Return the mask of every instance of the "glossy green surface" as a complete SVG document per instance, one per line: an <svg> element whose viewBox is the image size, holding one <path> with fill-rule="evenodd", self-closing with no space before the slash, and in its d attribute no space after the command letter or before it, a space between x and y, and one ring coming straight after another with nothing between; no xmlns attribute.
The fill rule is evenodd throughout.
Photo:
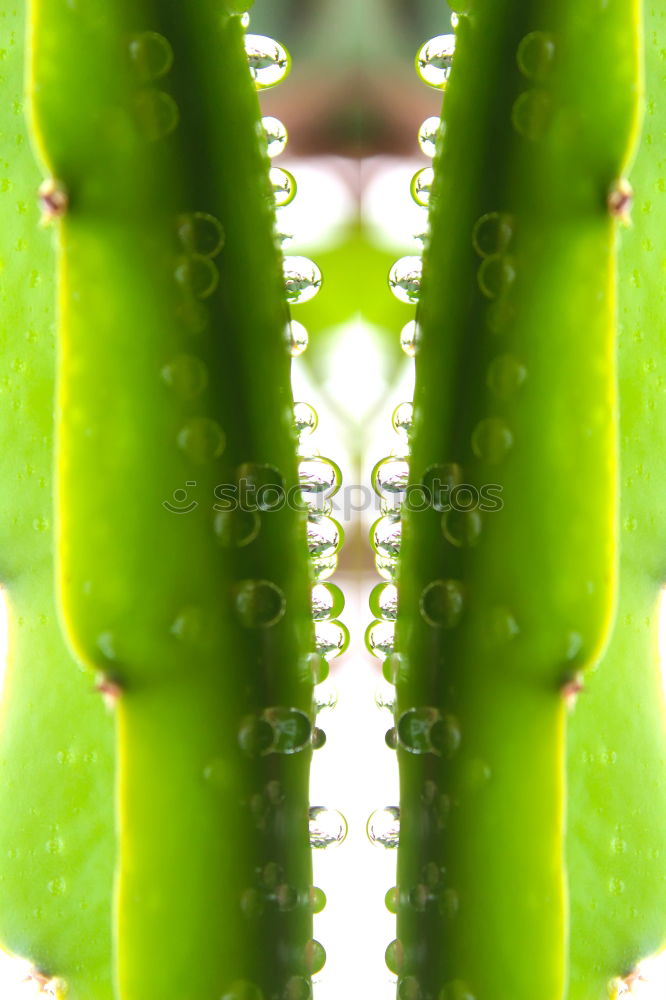
<svg viewBox="0 0 666 1000"><path fill-rule="evenodd" d="M0 194L3 222L0 232L0 477L2 497L0 581L9 602L9 657L0 716L0 938L3 947L30 961L45 975L66 977L70 1000L111 1000L111 897L114 856L112 722L92 690L91 679L72 658L61 637L53 596L52 430L54 385L54 295L52 234L40 227L37 191L41 178L30 149L23 117L23 4L0 17L0 168Z"/></svg>
<svg viewBox="0 0 666 1000"><path fill-rule="evenodd" d="M456 463L458 483L501 487L502 510L477 510L481 524L446 521L434 510L404 516L397 648L403 660L397 684L398 716L418 705L436 708L457 739L440 756L398 751L402 784L398 933L404 952L401 975L415 977L428 997L461 982L476 1000L560 999L566 986L568 941L564 845L565 797L565 701L562 689L575 673L594 665L606 643L615 606L617 495L614 250L616 225L606 207L608 192L630 155L636 126L638 61L635 3L620 0L583 9L579 3L519 4L507 2L482 6L459 22L454 68L444 99L445 138L438 155L419 316L423 336L416 362L415 414L411 444L411 482L427 483L426 470L437 464ZM455 620L432 626L426 588L437 581L453 581L457 605ZM445 872L423 913L412 903L426 865L433 862ZM488 212L505 216L496 246L477 225ZM528 59L535 32L539 59Z"/></svg>
<svg viewBox="0 0 666 1000"><path fill-rule="evenodd" d="M66 632L86 663L119 684L117 819L120 858L116 884L115 983L120 1000L163 1000L176 982L183 1000L219 1000L237 979L251 981L266 992L281 990L291 975L308 975L303 952L311 935L311 865L307 829L309 744L300 753L252 758L239 745L244 720L274 706L312 712L312 680L301 664L312 643L303 517L288 509L255 515L260 529L245 547L224 547L216 530L216 487L236 483L244 463L268 464L278 470L287 488L297 481L285 324L287 319L255 90L248 72L239 18L222 17L216 2L139 4L96 2L77 9L62 0L35 3L32 42L33 107L40 149L51 171L69 192L70 209L60 228L60 356L57 422L59 583ZM224 232L224 246L198 257L179 238L183 213L206 212ZM253 627L243 624L237 592L243 581L269 581L285 607L270 625L262 601L249 604ZM161 50L174 54L150 79L133 48L149 31L159 33ZM279 866L282 897L262 884L259 873L272 862ZM272 807L263 791L270 781L274 795Z"/></svg>
<svg viewBox="0 0 666 1000"><path fill-rule="evenodd" d="M666 532L663 515L666 480L663 439L666 411L664 343L665 312L663 230L666 153L665 83L666 13L658 4L645 4L646 97L642 139L630 177L635 193L631 227L622 233L619 261L619 374L622 463L621 481L620 600L612 642L570 719L568 742L569 832L567 848L571 903L570 1000L607 1000L607 982L630 973L637 962L663 947L666 940L666 717L659 661L659 599L665 578Z"/></svg>

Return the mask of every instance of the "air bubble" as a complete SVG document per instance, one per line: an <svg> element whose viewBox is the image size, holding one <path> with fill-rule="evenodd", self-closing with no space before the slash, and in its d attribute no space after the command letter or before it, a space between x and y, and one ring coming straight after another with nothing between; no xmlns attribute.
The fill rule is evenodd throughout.
<svg viewBox="0 0 666 1000"><path fill-rule="evenodd" d="M397 406L392 415L392 425L395 432L401 436L405 441L408 440L412 425L414 408L412 402L403 402Z"/></svg>
<svg viewBox="0 0 666 1000"><path fill-rule="evenodd" d="M398 591L396 586L392 583L379 583L372 591L369 597L369 604L371 612L377 618L386 621L396 621L398 612Z"/></svg>
<svg viewBox="0 0 666 1000"><path fill-rule="evenodd" d="M329 459L319 456L304 457L299 461L298 474L300 487L303 492L317 495L326 499L334 495L340 488L342 481L342 476L339 467Z"/></svg>
<svg viewBox="0 0 666 1000"><path fill-rule="evenodd" d="M291 173L281 168L276 167L272 167L269 172L269 181L275 202L276 207L283 207L291 203L296 195L297 188L295 179Z"/></svg>
<svg viewBox="0 0 666 1000"><path fill-rule="evenodd" d="M417 55L416 64L418 74L424 83L438 89L444 89L450 76L456 42L454 34L434 36L422 46Z"/></svg>
<svg viewBox="0 0 666 1000"><path fill-rule="evenodd" d="M449 629L456 627L461 619L465 605L464 587L460 581L451 579L433 581L425 587L420 598L419 607L422 618L431 626Z"/></svg>
<svg viewBox="0 0 666 1000"><path fill-rule="evenodd" d="M136 98L136 108L140 125L146 138L150 141L158 141L173 132L178 125L180 117L179 109L174 99L167 93L157 89L152 88L139 92Z"/></svg>
<svg viewBox="0 0 666 1000"><path fill-rule="evenodd" d="M488 368L486 380L488 387L495 397L503 401L510 399L523 384L527 376L527 369L517 358L509 354L504 354L493 359Z"/></svg>
<svg viewBox="0 0 666 1000"><path fill-rule="evenodd" d="M519 134L529 141L536 142L544 137L549 127L552 116L552 100L546 91L537 88L533 88L522 93L517 97L513 105L511 116L513 126Z"/></svg>
<svg viewBox="0 0 666 1000"><path fill-rule="evenodd" d="M312 725L308 716L302 711L296 708L272 707L265 710L262 715L262 719L270 725L272 732L272 740L268 752L289 755L297 753L304 749L310 742L312 733Z"/></svg>
<svg viewBox="0 0 666 1000"><path fill-rule="evenodd" d="M477 221L473 229L472 240L475 251L482 257L494 256L505 252L512 240L514 231L514 220L508 213L492 212L483 215Z"/></svg>
<svg viewBox="0 0 666 1000"><path fill-rule="evenodd" d="M270 37L248 33L245 37L245 49L252 78L258 90L269 88L282 82L288 74L290 67L290 59L285 49L276 41Z"/></svg>
<svg viewBox="0 0 666 1000"><path fill-rule="evenodd" d="M206 299L215 292L219 282L219 273L216 266L210 258L199 254L192 254L180 258L175 269L175 278L179 285L196 299Z"/></svg>
<svg viewBox="0 0 666 1000"><path fill-rule="evenodd" d="M318 581L326 580L336 572L338 564L338 559L337 554L328 557L312 561L312 570L314 578Z"/></svg>
<svg viewBox="0 0 666 1000"><path fill-rule="evenodd" d="M322 283L322 278L320 270L314 262L308 258L301 256L286 256L283 260L284 283L286 299L291 304L303 303L311 300L320 290Z"/></svg>
<svg viewBox="0 0 666 1000"><path fill-rule="evenodd" d="M394 849L399 846L400 826L400 808L395 806L388 806L374 811L368 819L366 830L370 842L375 845L390 849Z"/></svg>
<svg viewBox="0 0 666 1000"><path fill-rule="evenodd" d="M400 337L401 347L404 353L409 357L415 357L417 353L419 345L421 333L420 327L415 320L411 320L403 327Z"/></svg>
<svg viewBox="0 0 666 1000"><path fill-rule="evenodd" d="M485 258L480 265L477 274L478 285L483 295L490 299L496 299L506 295L516 279L516 272L514 263L511 257L500 254L493 254Z"/></svg>
<svg viewBox="0 0 666 1000"><path fill-rule="evenodd" d="M308 515L306 530L308 549L311 556L315 559L320 559L337 553L342 546L344 539L344 533L341 525L332 518L314 514Z"/></svg>
<svg viewBox="0 0 666 1000"><path fill-rule="evenodd" d="M348 833L348 827L346 819L339 811L321 806L314 806L309 808L309 827L310 845L315 849L323 849L343 843Z"/></svg>
<svg viewBox="0 0 666 1000"><path fill-rule="evenodd" d="M289 353L292 357L297 357L304 353L308 346L309 338L306 328L299 322L295 320L291 320L287 325L286 330L286 340Z"/></svg>
<svg viewBox="0 0 666 1000"><path fill-rule="evenodd" d="M483 522L481 514L476 510L463 511L457 510L451 510L442 516L442 529L444 537L453 545L457 547L470 547L476 545L481 535Z"/></svg>
<svg viewBox="0 0 666 1000"><path fill-rule="evenodd" d="M209 213L201 212L194 212L180 216L177 225L178 236L183 247L189 254L194 254L209 258L213 258L219 254L224 244L224 233L222 225L217 218Z"/></svg>
<svg viewBox="0 0 666 1000"><path fill-rule="evenodd" d="M405 256L396 261L389 273L389 286L394 295L401 301L408 304L416 304L419 298L422 279L422 259L417 256Z"/></svg>
<svg viewBox="0 0 666 1000"><path fill-rule="evenodd" d="M366 632L366 645L370 653L380 659L384 660L394 652L395 644L395 626L394 622L380 620L371 623Z"/></svg>
<svg viewBox="0 0 666 1000"><path fill-rule="evenodd" d="M150 82L158 79L168 73L173 64L173 51L170 43L163 35L152 31L147 31L136 35L131 39L129 47L132 61L142 82Z"/></svg>
<svg viewBox="0 0 666 1000"><path fill-rule="evenodd" d="M519 70L525 77L536 82L543 82L548 76L552 70L555 56L555 43L552 36L542 31L535 31L524 36L518 46L516 59Z"/></svg>
<svg viewBox="0 0 666 1000"><path fill-rule="evenodd" d="M283 153L286 147L288 138L287 131L283 123L277 118L270 116L266 116L261 119L260 126L260 133L266 143L267 152L269 157L273 158Z"/></svg>
<svg viewBox="0 0 666 1000"><path fill-rule="evenodd" d="M375 466L372 472L371 479L374 491L380 496L390 499L406 491L409 480L409 464L407 459L389 456L380 460Z"/></svg>
<svg viewBox="0 0 666 1000"><path fill-rule="evenodd" d="M317 652L328 660L332 659L343 653L349 645L350 637L347 628L340 622L336 620L330 621L319 621L315 623L315 647Z"/></svg>
<svg viewBox="0 0 666 1000"><path fill-rule="evenodd" d="M177 438L178 445L188 458L196 464L204 464L217 458L223 453L226 442L225 434L217 422L209 418L201 417L196 417L189 420L179 432Z"/></svg>
<svg viewBox="0 0 666 1000"><path fill-rule="evenodd" d="M214 521L214 531L220 543L226 548L241 547L248 545L256 539L261 527L261 521L259 515L256 511L245 511L240 509L217 512Z"/></svg>
<svg viewBox="0 0 666 1000"><path fill-rule="evenodd" d="M413 176L410 187L411 196L416 203L423 207L428 207L430 200L434 178L434 172L432 168L427 167L420 170Z"/></svg>
<svg viewBox="0 0 666 1000"><path fill-rule="evenodd" d="M294 418L294 427L299 438L308 436L316 430L318 422L318 417L316 412L312 406L305 402L295 402L293 410Z"/></svg>
<svg viewBox="0 0 666 1000"><path fill-rule="evenodd" d="M315 621L324 621L336 618L343 612L345 604L345 598L340 588L332 584L316 583L312 589L312 616Z"/></svg>
<svg viewBox="0 0 666 1000"><path fill-rule="evenodd" d="M189 401L196 399L204 392L208 384L208 371L203 361L197 357L189 354L180 354L173 358L161 371L162 379L171 390L182 400Z"/></svg>
<svg viewBox="0 0 666 1000"><path fill-rule="evenodd" d="M471 441L473 451L479 459L489 464L499 464L510 451L513 445L513 435L509 427L502 419L495 417L490 417L479 422L473 431Z"/></svg>
<svg viewBox="0 0 666 1000"><path fill-rule="evenodd" d="M423 153L431 158L435 156L437 140L442 129L442 121L440 117L436 116L429 116L422 124L419 129L418 136L419 145Z"/></svg>
<svg viewBox="0 0 666 1000"><path fill-rule="evenodd" d="M286 607L286 600L282 591L276 584L266 580L246 580L241 582L235 587L234 604L237 616L241 624L246 628L267 628L273 626L283 617Z"/></svg>

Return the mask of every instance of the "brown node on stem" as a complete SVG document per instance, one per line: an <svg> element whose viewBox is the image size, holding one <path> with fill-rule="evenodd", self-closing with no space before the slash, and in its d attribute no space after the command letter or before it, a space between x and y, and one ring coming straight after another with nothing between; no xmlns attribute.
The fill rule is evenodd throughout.
<svg viewBox="0 0 666 1000"><path fill-rule="evenodd" d="M123 688L117 679L112 677L108 674L101 672L97 674L94 688L95 692L101 694L106 706L109 710L113 710L123 692Z"/></svg>
<svg viewBox="0 0 666 1000"><path fill-rule="evenodd" d="M66 189L61 182L53 178L47 178L41 184L38 191L39 201L42 213L41 220L41 225L47 225L55 220L63 217L67 212L69 201Z"/></svg>
<svg viewBox="0 0 666 1000"><path fill-rule="evenodd" d="M609 190L607 200L607 204L610 215L627 227L631 224L631 211L633 200L633 190L631 185L625 178L621 178L613 182Z"/></svg>
<svg viewBox="0 0 666 1000"><path fill-rule="evenodd" d="M32 967L28 971L22 981L35 984L39 989L39 994L48 997L56 998L62 996L64 991L64 984L62 980L51 976L36 967Z"/></svg>
<svg viewBox="0 0 666 1000"><path fill-rule="evenodd" d="M567 708L571 709L575 706L578 696L584 689L584 682L583 675L578 671L567 676L560 688L560 692L565 701Z"/></svg>

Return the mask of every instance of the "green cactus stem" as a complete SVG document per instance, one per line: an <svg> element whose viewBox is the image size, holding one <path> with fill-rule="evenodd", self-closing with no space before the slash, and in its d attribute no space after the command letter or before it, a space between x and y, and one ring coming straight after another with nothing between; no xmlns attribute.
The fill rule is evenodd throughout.
<svg viewBox="0 0 666 1000"><path fill-rule="evenodd" d="M52 179L41 192L46 213L58 218L59 340L57 427L57 535L59 596L67 638L117 712L117 850L114 981L119 998L161 999L178 983L181 996L196 1000L303 990L323 960L322 947L312 941L311 874L307 800L313 707L312 632L304 516L287 506L269 512L256 487L291 489L298 481L285 327L288 320L280 258L273 237L273 200L256 96L244 50L242 24L209 0L192 5L95 2L79 9L61 0L39 0L32 9L30 85L36 143ZM249 490L244 511L230 508L225 484Z"/></svg>
<svg viewBox="0 0 666 1000"><path fill-rule="evenodd" d="M445 489L426 511L405 510L403 527L396 640L397 731L401 786L398 935L388 959L401 978L401 989L447 999L562 998L567 985L568 917L565 862L565 712L588 670L597 664L609 638L616 602L618 495L617 401L615 359L617 225L625 209L624 177L638 125L639 37L637 4L620 0L582 11L579 4L525 5L508 2L475 6L458 23L454 68L446 92L430 205L430 239L424 254L410 467L410 484L429 487L437 478ZM502 507L482 501L490 484ZM470 511L469 492L482 500Z"/></svg>

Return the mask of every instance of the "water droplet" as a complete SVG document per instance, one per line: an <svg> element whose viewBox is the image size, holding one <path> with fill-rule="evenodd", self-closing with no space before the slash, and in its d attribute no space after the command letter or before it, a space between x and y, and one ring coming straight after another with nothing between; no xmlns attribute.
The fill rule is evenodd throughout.
<svg viewBox="0 0 666 1000"><path fill-rule="evenodd" d="M262 869L257 869L257 874L261 883L269 890L273 890L284 880L284 872L282 867L276 862L272 861L267 863Z"/></svg>
<svg viewBox="0 0 666 1000"><path fill-rule="evenodd" d="M208 371L203 361L194 355L186 354L180 354L175 357L163 368L161 373L163 381L173 390L178 397L186 401L194 400L204 392L208 383Z"/></svg>
<svg viewBox="0 0 666 1000"><path fill-rule="evenodd" d="M226 548L243 547L254 541L258 535L261 527L261 521L257 511L246 511L239 509L217 512L214 521L214 531L221 544Z"/></svg>
<svg viewBox="0 0 666 1000"><path fill-rule="evenodd" d="M283 153L286 147L288 139L287 131L284 125L278 118L271 116L266 116L261 119L260 125L261 135L265 140L268 156L273 158Z"/></svg>
<svg viewBox="0 0 666 1000"><path fill-rule="evenodd" d="M244 916L249 919L257 918L261 916L264 910L264 899L258 890L253 888L248 888L241 894L240 905L241 910Z"/></svg>
<svg viewBox="0 0 666 1000"><path fill-rule="evenodd" d="M244 980L236 980L229 988L221 998L221 1000L264 1000L264 995L261 989L257 986Z"/></svg>
<svg viewBox="0 0 666 1000"><path fill-rule="evenodd" d="M332 460L320 456L304 457L299 461L298 472L299 482L302 492L316 494L325 498L329 498L339 490L342 482L342 475L340 469Z"/></svg>
<svg viewBox="0 0 666 1000"><path fill-rule="evenodd" d="M295 320L291 320L287 325L286 330L286 339L289 352L292 357L297 357L304 353L308 346L309 338L306 328L299 322Z"/></svg>
<svg viewBox="0 0 666 1000"><path fill-rule="evenodd" d="M297 189L296 181L292 174L282 168L272 167L269 171L269 180L275 203L277 207L283 207L291 203L296 195Z"/></svg>
<svg viewBox="0 0 666 1000"><path fill-rule="evenodd" d="M338 554L312 561L312 570L314 578L318 581L326 580L336 572L338 564Z"/></svg>
<svg viewBox="0 0 666 1000"><path fill-rule="evenodd" d="M192 334L197 335L203 333L207 328L209 321L209 312L205 305L195 299L190 295L186 295L184 299L178 306L176 310L177 315L187 331Z"/></svg>
<svg viewBox="0 0 666 1000"><path fill-rule="evenodd" d="M211 258L219 254L224 244L224 233L222 225L216 217L211 214L203 212L195 212L180 216L177 225L178 236L183 247L188 254Z"/></svg>
<svg viewBox="0 0 666 1000"><path fill-rule="evenodd" d="M457 510L451 510L442 516L442 531L446 540L457 547L468 547L476 545L481 536L483 521L481 514L476 510L463 511Z"/></svg>
<svg viewBox="0 0 666 1000"><path fill-rule="evenodd" d="M438 89L443 89L447 84L451 71L456 42L455 35L450 34L433 37L422 46L418 53L416 63L418 75L427 84Z"/></svg>
<svg viewBox="0 0 666 1000"><path fill-rule="evenodd" d="M247 628L266 628L274 625L283 617L286 607L286 601L282 590L275 584L266 580L250 580L241 581L235 588L234 599L235 610L240 623Z"/></svg>
<svg viewBox="0 0 666 1000"><path fill-rule="evenodd" d="M52 895L57 896L63 895L66 892L67 886L66 880L62 877L56 877L48 882L47 887L48 892Z"/></svg>
<svg viewBox="0 0 666 1000"><path fill-rule="evenodd" d="M488 368L486 381L489 389L499 400L506 401L522 386L527 376L527 369L517 358L509 354L504 354L493 359Z"/></svg>
<svg viewBox="0 0 666 1000"><path fill-rule="evenodd" d="M131 58L140 80L147 83L158 79L168 73L173 64L173 52L170 42L162 35L153 31L146 31L136 35L131 39L129 47Z"/></svg>
<svg viewBox="0 0 666 1000"><path fill-rule="evenodd" d="M284 480L280 471L275 467L267 464L255 462L245 462L238 466L236 471L241 507L245 510L257 509L263 511L272 511L281 508L284 502Z"/></svg>
<svg viewBox="0 0 666 1000"><path fill-rule="evenodd" d="M396 514L384 516L374 523L371 529L370 536L371 545L378 555L396 559L400 552L402 527L400 516Z"/></svg>
<svg viewBox="0 0 666 1000"><path fill-rule="evenodd" d="M477 221L473 229L472 240L475 251L483 258L505 253L510 244L514 234L514 220L508 213L492 212L483 215Z"/></svg>
<svg viewBox="0 0 666 1000"><path fill-rule="evenodd" d="M291 976L288 980L286 984L282 1000L312 1000L312 988L309 980L300 976Z"/></svg>
<svg viewBox="0 0 666 1000"><path fill-rule="evenodd" d="M371 612L376 618L388 621L394 621L397 619L398 607L398 590L394 583L381 583L374 587L369 597L369 604Z"/></svg>
<svg viewBox="0 0 666 1000"><path fill-rule="evenodd" d="M366 632L365 640L367 648L371 654L382 660L389 656L394 651L395 643L395 623L388 621L378 620L371 623Z"/></svg>
<svg viewBox="0 0 666 1000"><path fill-rule="evenodd" d="M479 422L473 432L471 440L472 448L476 456L481 460L489 464L499 464L510 451L513 445L513 435L507 424L502 419L495 417L490 417Z"/></svg>
<svg viewBox="0 0 666 1000"><path fill-rule="evenodd" d="M412 178L410 189L411 195L414 201L420 206L425 207L429 206L434 179L434 172L432 168L427 167L418 171Z"/></svg>
<svg viewBox="0 0 666 1000"><path fill-rule="evenodd" d="M419 298L422 279L422 259L418 256L403 256L393 265L389 273L389 286L394 295L401 301L408 304L416 304Z"/></svg>
<svg viewBox="0 0 666 1000"><path fill-rule="evenodd" d="M537 88L533 88L522 93L517 97L513 105L511 116L513 125L516 131L527 140L535 142L543 138L548 130L552 116L552 102L549 94L545 91Z"/></svg>
<svg viewBox="0 0 666 1000"><path fill-rule="evenodd" d="M312 731L312 725L308 716L302 711L296 708L272 707L265 710L262 715L262 720L268 723L272 731L272 740L268 752L289 755L297 753L310 743Z"/></svg>
<svg viewBox="0 0 666 1000"><path fill-rule="evenodd" d="M409 481L409 464L407 459L389 456L380 460L373 469L371 479L374 491L380 496L391 498L405 492Z"/></svg>
<svg viewBox="0 0 666 1000"><path fill-rule="evenodd" d="M298 892L294 887L290 886L285 882L275 887L273 898L277 904L278 908L280 912L289 912L295 909L299 901L299 896Z"/></svg>
<svg viewBox="0 0 666 1000"><path fill-rule="evenodd" d="M328 660L332 659L343 653L348 648L350 637L347 628L340 621L335 620L331 621L321 621L315 623L315 645L317 652Z"/></svg>
<svg viewBox="0 0 666 1000"><path fill-rule="evenodd" d="M388 748L392 750L396 750L398 745L397 731L395 727L391 727L385 734L385 743Z"/></svg>
<svg viewBox="0 0 666 1000"><path fill-rule="evenodd" d="M398 1000L422 1000L422 994L420 986L417 979L413 976L409 976L399 980L397 991L397 996Z"/></svg>
<svg viewBox="0 0 666 1000"><path fill-rule="evenodd" d="M347 836L348 828L346 819L339 811L321 806L314 806L309 808L309 826L310 844L315 849L322 849L341 844Z"/></svg>
<svg viewBox="0 0 666 1000"><path fill-rule="evenodd" d="M306 528L308 549L311 556L316 559L324 558L338 552L342 546L344 539L344 533L341 525L330 517L309 513Z"/></svg>
<svg viewBox="0 0 666 1000"><path fill-rule="evenodd" d="M251 756L259 756L270 752L274 740L273 728L268 720L256 716L245 716L239 728L238 739L239 745L244 752Z"/></svg>
<svg viewBox="0 0 666 1000"><path fill-rule="evenodd" d="M305 437L313 433L317 426L318 422L318 417L316 412L312 406L305 402L295 402L293 407L294 417L294 425L296 432L299 437Z"/></svg>
<svg viewBox="0 0 666 1000"><path fill-rule="evenodd" d="M327 739L325 731L315 726L312 731L311 743L314 750L321 749L326 743Z"/></svg>
<svg viewBox="0 0 666 1000"><path fill-rule="evenodd" d="M458 625L464 611L465 599L463 586L460 581L452 579L436 580L427 585L422 592L419 605L421 615L429 625L450 629Z"/></svg>
<svg viewBox="0 0 666 1000"><path fill-rule="evenodd" d="M525 77L536 82L543 82L548 76L552 70L555 56L555 43L552 36L542 31L534 31L524 36L518 46L517 53L517 64L520 71Z"/></svg>
<svg viewBox="0 0 666 1000"><path fill-rule="evenodd" d="M251 75L258 90L269 88L282 82L288 74L290 67L290 59L285 49L275 40L265 36L248 33L245 37L245 48Z"/></svg>
<svg viewBox="0 0 666 1000"><path fill-rule="evenodd" d="M179 122L180 114L178 106L171 95L154 87L140 92L136 97L135 104L140 127L145 137L150 141L158 141L167 136L175 130Z"/></svg>
<svg viewBox="0 0 666 1000"><path fill-rule="evenodd" d="M343 612L345 603L344 596L340 588L332 584L328 584L316 583L312 589L312 615L314 620L319 621L329 620L338 617Z"/></svg>
<svg viewBox="0 0 666 1000"><path fill-rule="evenodd" d="M310 975L316 974L324 967L326 960L326 953L324 947L316 940L312 939L306 945L304 949L303 968Z"/></svg>
<svg viewBox="0 0 666 1000"><path fill-rule="evenodd" d="M317 685L325 681L329 673L329 665L327 660L320 653L307 653L303 659L303 667L301 673L304 683L313 683Z"/></svg>
<svg viewBox="0 0 666 1000"><path fill-rule="evenodd" d="M197 464L204 464L217 458L223 453L226 442L225 434L217 422L209 418L201 417L195 417L190 419L178 433L177 442L179 447L191 461Z"/></svg>
<svg viewBox="0 0 666 1000"><path fill-rule="evenodd" d="M410 320L403 328L400 335L401 347L404 353L409 357L415 357L417 353L419 345L421 331L419 326L415 320Z"/></svg>
<svg viewBox="0 0 666 1000"><path fill-rule="evenodd" d="M516 272L512 257L499 254L495 254L484 258L477 272L478 285L483 295L490 299L499 298L505 296L515 281Z"/></svg>
<svg viewBox="0 0 666 1000"><path fill-rule="evenodd" d="M198 254L192 254L180 258L175 270L175 278L179 285L189 294L198 299L204 299L212 295L218 286L219 278L219 272L214 262L208 257Z"/></svg>
<svg viewBox="0 0 666 1000"><path fill-rule="evenodd" d="M402 714L397 724L398 739L401 746L410 753L414 754L437 753L438 749L433 738L433 730L441 721L441 716L437 709L429 707L411 708Z"/></svg>
<svg viewBox="0 0 666 1000"><path fill-rule="evenodd" d="M393 974L398 975L404 963L404 949L402 943L396 939L389 944L385 953L385 961L388 968Z"/></svg>
<svg viewBox="0 0 666 1000"><path fill-rule="evenodd" d="M438 909L440 914L447 919L451 920L457 916L460 906L460 901L458 891L452 888L447 888L441 892L438 902Z"/></svg>
<svg viewBox="0 0 666 1000"><path fill-rule="evenodd" d="M447 511L451 508L450 497L451 490L463 483L463 472L461 466L456 463L439 463L428 466L422 475L422 485L427 492L433 509L440 512Z"/></svg>
<svg viewBox="0 0 666 1000"><path fill-rule="evenodd" d="M385 895L385 906L388 911L393 914L397 914L399 902L399 892L397 887L391 887Z"/></svg>
<svg viewBox="0 0 666 1000"><path fill-rule="evenodd" d="M377 556L375 559L375 564L378 574L385 580L391 582L395 580L397 576L399 568L399 564L396 558Z"/></svg>
<svg viewBox="0 0 666 1000"><path fill-rule="evenodd" d="M436 116L430 116L421 124L418 134L418 139L419 145L423 153L430 157L434 157L438 138L442 129L442 121L440 117Z"/></svg>
<svg viewBox="0 0 666 1000"><path fill-rule="evenodd" d="M400 682L404 682L408 676L407 662L403 655L399 653L392 653L386 660L383 665L383 675L389 683L395 685Z"/></svg>
<svg viewBox="0 0 666 1000"><path fill-rule="evenodd" d="M411 430L413 419L413 404L410 402L403 402L397 406L392 415L392 425L394 430L403 440L407 441Z"/></svg>
<svg viewBox="0 0 666 1000"><path fill-rule="evenodd" d="M326 905L326 895L319 887L312 887L309 894L310 900L310 905L313 913L319 913L323 911Z"/></svg>
<svg viewBox="0 0 666 1000"><path fill-rule="evenodd" d="M369 817L366 828L368 837L372 844L386 848L393 849L399 847L400 825L400 808L395 806L389 806L375 810Z"/></svg>
<svg viewBox="0 0 666 1000"><path fill-rule="evenodd" d="M337 687L328 681L318 686L315 695L314 704L316 713L318 714L324 711L331 711L335 709L338 703L339 697Z"/></svg>
<svg viewBox="0 0 666 1000"><path fill-rule="evenodd" d="M312 299L320 289L322 284L321 272L315 263L308 258L301 256L286 256L283 260L284 286L287 301L291 304L303 303Z"/></svg>

